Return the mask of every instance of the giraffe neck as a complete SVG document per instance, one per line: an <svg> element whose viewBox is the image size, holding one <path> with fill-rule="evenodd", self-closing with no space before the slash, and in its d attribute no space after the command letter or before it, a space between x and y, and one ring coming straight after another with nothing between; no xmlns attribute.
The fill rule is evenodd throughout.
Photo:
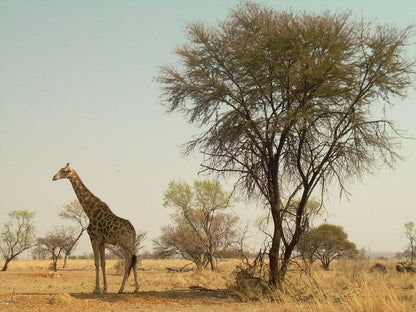
<svg viewBox="0 0 416 312"><path fill-rule="evenodd" d="M91 220L93 213L94 208L100 203L102 203L102 201L91 192L84 184L76 172L73 169L73 175L70 176L69 179L72 185L78 199L85 212L89 218Z"/></svg>

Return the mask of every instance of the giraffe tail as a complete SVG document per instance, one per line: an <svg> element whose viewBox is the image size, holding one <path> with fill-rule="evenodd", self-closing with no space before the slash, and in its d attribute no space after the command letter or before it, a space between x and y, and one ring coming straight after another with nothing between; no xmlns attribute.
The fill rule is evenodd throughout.
<svg viewBox="0 0 416 312"><path fill-rule="evenodd" d="M131 267L130 265L128 276L129 276L131 271L137 264L137 257L134 253L132 256Z"/></svg>

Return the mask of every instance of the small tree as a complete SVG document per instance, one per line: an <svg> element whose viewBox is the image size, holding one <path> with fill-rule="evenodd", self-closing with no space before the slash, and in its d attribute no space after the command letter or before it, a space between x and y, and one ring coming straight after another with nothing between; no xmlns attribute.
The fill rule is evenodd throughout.
<svg viewBox="0 0 416 312"><path fill-rule="evenodd" d="M31 249L31 255L33 259L47 259L49 256L49 251L42 246L38 243Z"/></svg>
<svg viewBox="0 0 416 312"><path fill-rule="evenodd" d="M331 262L337 258L346 257L350 257L356 255L358 252L354 243L348 241L348 236L340 225L324 224L310 230L307 241L309 246L308 250L312 253L314 258L320 260L324 269L328 270Z"/></svg>
<svg viewBox="0 0 416 312"><path fill-rule="evenodd" d="M68 245L64 252L64 262L63 267L65 268L67 259L83 234L86 230L89 223L89 219L78 200L74 200L68 204L64 205L59 212L59 216L63 219L69 220L78 224L78 233L74 240L72 245Z"/></svg>
<svg viewBox="0 0 416 312"><path fill-rule="evenodd" d="M205 251L199 239L195 240L195 235L189 226L184 222L180 222L179 220L175 220L176 225L163 226L161 229L162 233L158 239L154 240L155 248L155 253L158 257L165 258L171 257L176 255L180 255L185 259L189 260L196 264L197 268L201 269L207 266L206 256L204 258Z"/></svg>
<svg viewBox="0 0 416 312"><path fill-rule="evenodd" d="M52 267L53 271L57 272L57 262L63 252L64 252L70 248L72 248L77 237L75 229L71 227L55 227L53 231L47 232L45 236L38 239L38 245L42 248L48 251L51 257L52 261Z"/></svg>
<svg viewBox="0 0 416 312"><path fill-rule="evenodd" d="M405 226L405 230L404 235L408 242L408 246L407 244L405 251L404 250L403 255L407 261L410 261L410 265L413 266L414 259L416 258L416 230L414 222L409 222L404 225Z"/></svg>
<svg viewBox="0 0 416 312"><path fill-rule="evenodd" d="M169 226L162 227L162 235L155 242L156 246L155 248L159 254L167 256L177 254L181 255L186 259L193 261L200 268L204 268L209 265L211 270L215 270L216 264L216 259L220 250L224 251L228 249L235 243L239 242L236 226L239 218L225 211L231 207L232 194L224 191L218 181L206 181L195 181L192 187L184 182L171 181L167 190L164 195L164 206L176 209L171 218L174 224Z"/></svg>
<svg viewBox="0 0 416 312"><path fill-rule="evenodd" d="M404 255L404 253L402 252L396 252L394 257L398 260L402 260Z"/></svg>
<svg viewBox="0 0 416 312"><path fill-rule="evenodd" d="M1 233L0 252L5 261L1 271L6 271L8 267L9 262L26 250L29 249L35 245L35 230L33 218L35 217L35 212L30 212L26 210L15 210L8 213L10 220L4 224L3 230Z"/></svg>

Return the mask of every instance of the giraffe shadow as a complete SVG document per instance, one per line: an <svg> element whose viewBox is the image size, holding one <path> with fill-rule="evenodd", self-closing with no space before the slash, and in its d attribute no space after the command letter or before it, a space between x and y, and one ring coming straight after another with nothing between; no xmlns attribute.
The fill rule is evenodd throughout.
<svg viewBox="0 0 416 312"><path fill-rule="evenodd" d="M70 293L71 296L79 300L96 300L104 302L113 302L124 301L133 298L149 302L165 302L179 300L185 300L189 299L194 300L216 300L220 299L224 300L238 301L240 300L231 292L227 290L194 289L190 288L191 289L184 289L160 291L141 291L137 294L131 293L125 293L121 294L113 293L102 294L84 293Z"/></svg>

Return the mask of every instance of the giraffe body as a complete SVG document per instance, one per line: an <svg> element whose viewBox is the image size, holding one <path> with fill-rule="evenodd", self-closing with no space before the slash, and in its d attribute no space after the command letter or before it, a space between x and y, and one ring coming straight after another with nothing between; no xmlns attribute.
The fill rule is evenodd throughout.
<svg viewBox="0 0 416 312"><path fill-rule="evenodd" d="M100 293L100 289L99 268L101 263L103 279L103 293L107 293L107 283L105 271L105 244L118 245L123 251L125 262L125 270L123 280L118 293L122 293L131 269L133 270L135 281L135 293L139 291L139 286L137 274L137 258L135 254L135 245L136 233L134 227L128 220L121 218L114 214L108 206L91 192L87 189L74 169L70 168L69 163L52 178L55 180L67 178L71 183L78 199L89 219L89 224L87 229L91 242L93 250L96 273L96 281L94 293Z"/></svg>

